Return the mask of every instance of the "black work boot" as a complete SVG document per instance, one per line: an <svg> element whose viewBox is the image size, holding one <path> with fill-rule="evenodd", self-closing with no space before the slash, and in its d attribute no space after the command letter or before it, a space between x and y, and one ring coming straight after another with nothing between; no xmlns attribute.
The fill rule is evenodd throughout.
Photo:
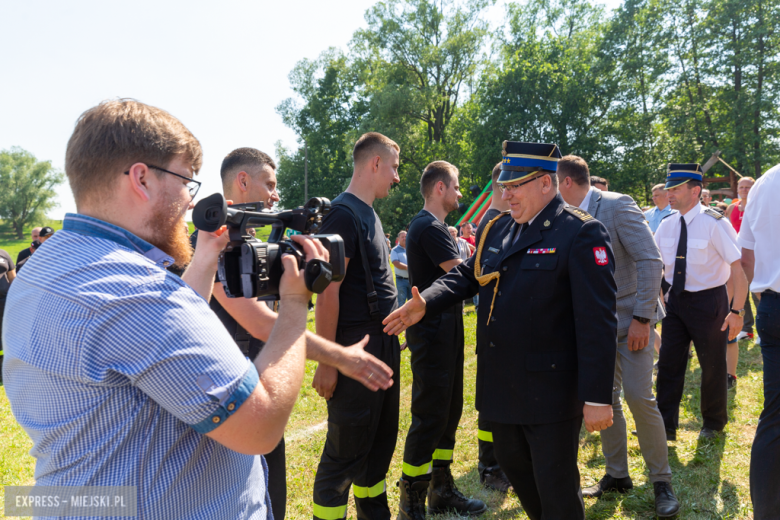
<svg viewBox="0 0 780 520"><path fill-rule="evenodd" d="M410 482L400 478L398 485L400 492L400 499L398 520L425 520L425 503L429 482L425 481Z"/></svg>
<svg viewBox="0 0 780 520"><path fill-rule="evenodd" d="M582 492L583 497L593 497L597 498L603 495L604 492L612 491L616 491L620 493L624 493L633 488L633 484L630 477L621 478L617 479L606 473L605 475L597 484L583 489Z"/></svg>
<svg viewBox="0 0 780 520"><path fill-rule="evenodd" d="M504 493L506 493L512 489L511 483L504 472L499 467L487 468L482 467L479 472L480 481L486 488L498 491Z"/></svg>
<svg viewBox="0 0 780 520"><path fill-rule="evenodd" d="M439 514L447 512L454 512L460 515L469 516L475 516L484 513L487 509L486 504L479 500L466 498L456 487L451 473L449 465L441 467L433 467L432 472L432 480L428 492L428 514Z"/></svg>
<svg viewBox="0 0 780 520"><path fill-rule="evenodd" d="M671 484L666 482L654 482L655 506L657 516L664 518L673 516L677 514L680 508L680 505L675 495Z"/></svg>

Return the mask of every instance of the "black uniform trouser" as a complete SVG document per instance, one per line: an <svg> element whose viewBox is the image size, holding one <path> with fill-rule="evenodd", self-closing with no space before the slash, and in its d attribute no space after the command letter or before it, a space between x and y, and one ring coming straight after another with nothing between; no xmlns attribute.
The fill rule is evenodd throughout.
<svg viewBox="0 0 780 520"><path fill-rule="evenodd" d="M493 431L495 452L501 468L508 478L520 500L524 510L531 520L576 520L585 518L584 504L580 486L580 477L577 461L582 415L572 419L550 424L522 425L493 423Z"/></svg>
<svg viewBox="0 0 780 520"><path fill-rule="evenodd" d="M264 456L268 469L268 488L274 520L284 520L286 509L287 494L286 491L286 465L285 442L283 437L278 446L272 451Z"/></svg>
<svg viewBox="0 0 780 520"><path fill-rule="evenodd" d="M384 334L381 323L347 329L338 328L336 342L342 345L351 345L362 339L366 333L371 335L365 350L387 364L393 371L393 385L387 390L370 391L358 382L339 374L336 388L332 398L328 402L328 430L325 445L316 473L313 494L313 517L324 520L346 517L350 483L353 485L357 515L358 519L388 520L390 516L387 500L385 477L391 462L398 435L400 384L400 347L397 337Z"/></svg>
<svg viewBox="0 0 780 520"><path fill-rule="evenodd" d="M687 369L689 344L693 341L701 368L701 411L704 427L721 431L728 421L727 409L726 346L729 332L720 330L729 310L728 298L725 286L697 292L670 293L667 314L662 323L662 345L660 350L656 383L658 408L662 415L666 430L676 430L679 425L679 407L684 389L685 375Z"/></svg>
<svg viewBox="0 0 780 520"><path fill-rule="evenodd" d="M499 465L495 455L493 437L493 423L482 417L481 414L478 414L478 469L481 475L486 470L493 471L499 469Z"/></svg>
<svg viewBox="0 0 780 520"><path fill-rule="evenodd" d="M5 303L5 296L0 299L0 351L4 350L3 349L2 340L2 326L3 318ZM4 355L0 353L0 382L4 381L3 380L2 372Z"/></svg>
<svg viewBox="0 0 780 520"><path fill-rule="evenodd" d="M431 479L431 466L444 466L452 461L456 432L462 414L463 398L464 333L461 303L435 316L427 317L407 331L407 341L411 355L411 365L413 376L411 411L412 423L406 439L403 462L403 478L411 481Z"/></svg>
<svg viewBox="0 0 780 520"><path fill-rule="evenodd" d="M757 329L761 342L764 378L764 407L759 420L755 438L752 446L750 472L750 491L756 520L780 519L780 294L770 291L765 291L757 308Z"/></svg>

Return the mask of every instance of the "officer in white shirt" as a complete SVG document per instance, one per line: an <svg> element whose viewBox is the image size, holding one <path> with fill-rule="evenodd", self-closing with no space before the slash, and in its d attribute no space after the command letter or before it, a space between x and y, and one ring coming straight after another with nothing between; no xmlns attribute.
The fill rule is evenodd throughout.
<svg viewBox="0 0 780 520"><path fill-rule="evenodd" d="M699 204L702 187L702 172L699 164L669 164L666 186L670 205L680 213L667 216L660 224L655 235L664 263L666 281L672 284L662 330L662 345L659 358L656 386L658 407L663 417L669 440L675 440L679 421L679 407L682 396L687 365L689 343L693 340L702 371L701 394L701 410L703 421L700 438L714 438L727 423L727 391L726 346L728 339L734 339L743 326L744 309L730 309L725 285L731 275L734 283L734 302L744 302L747 294L747 281L740 261L741 255L735 230L721 214Z"/></svg>
<svg viewBox="0 0 780 520"><path fill-rule="evenodd" d="M750 474L751 496L756 520L780 518L780 494L778 490L777 477L780 472L780 203L780 165L777 165L761 176L750 191L750 198L746 207L739 236L739 244L742 248L742 262L748 277L751 281L750 291L761 296L757 311L757 328L761 342L764 377L764 408L761 414L752 448Z"/></svg>

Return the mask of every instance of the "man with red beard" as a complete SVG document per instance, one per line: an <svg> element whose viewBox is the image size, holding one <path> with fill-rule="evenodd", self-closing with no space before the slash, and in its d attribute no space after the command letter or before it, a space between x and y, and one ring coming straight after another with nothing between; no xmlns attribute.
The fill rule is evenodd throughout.
<svg viewBox="0 0 780 520"><path fill-rule="evenodd" d="M5 387L15 417L33 440L37 486L80 486L74 494L96 495L107 486L125 486L128 508L101 513L142 518L271 518L263 456L277 447L302 382L306 352L306 304L311 296L292 257L284 256L285 271L280 284L281 310L266 345L253 364L245 358L208 304L219 252L227 243L227 234L201 232L194 257L182 223L200 184L193 178L201 166L201 145L182 123L168 113L133 100L120 99L101 103L80 116L66 150L66 171L79 213L66 215L62 228L39 251L10 288L4 325ZM328 258L325 249L316 241L296 236L308 258ZM189 266L182 280L164 269L173 263ZM62 509L33 510L35 516L71 516Z"/></svg>

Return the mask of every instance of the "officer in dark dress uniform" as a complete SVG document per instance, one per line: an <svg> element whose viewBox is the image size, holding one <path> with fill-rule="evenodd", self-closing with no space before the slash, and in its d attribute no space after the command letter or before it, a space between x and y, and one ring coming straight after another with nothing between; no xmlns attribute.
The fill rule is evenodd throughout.
<svg viewBox="0 0 780 520"><path fill-rule="evenodd" d="M482 416L493 423L493 437L496 456L530 518L585 519L577 463L579 432L584 418L588 431L599 431L612 425L611 399L617 344L616 289L613 254L607 228L580 209L568 206L557 192L556 166L560 153L554 144L504 142L504 162L499 180L511 210L494 219L485 229L476 254L384 320L386 332L397 334L429 313L435 314L478 292L482 303L478 312L478 361L476 406Z"/></svg>

